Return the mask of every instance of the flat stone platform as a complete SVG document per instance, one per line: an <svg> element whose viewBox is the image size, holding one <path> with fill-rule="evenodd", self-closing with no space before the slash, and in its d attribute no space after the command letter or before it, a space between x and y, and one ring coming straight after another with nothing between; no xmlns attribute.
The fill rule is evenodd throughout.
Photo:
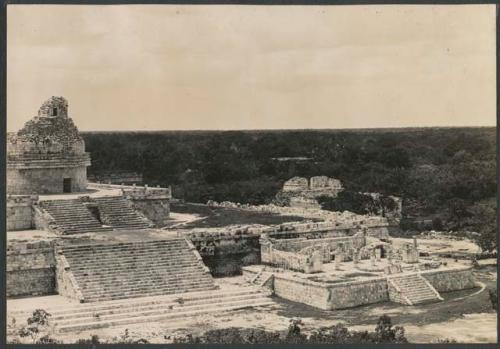
<svg viewBox="0 0 500 349"><path fill-rule="evenodd" d="M415 287L427 284L424 288L433 290L436 300L443 299L439 296L439 292L447 292L473 288L476 286L472 273L472 267L466 263L455 262L435 268L430 268L425 266L426 261L421 260L420 265L404 265L402 273L388 275L383 272L383 268L388 262L383 259L373 265L369 260L363 260L355 266L353 262L344 262L336 267L334 263L327 263L323 265L323 272L319 273L309 274L268 266L258 265L242 267L243 275L249 280L268 280L272 276L272 287L276 295L282 298L301 303L325 310L344 309L364 305L385 302L395 301L397 297L391 296L393 285L398 279L405 279L404 284L417 282ZM411 305L417 304L407 300L405 304ZM401 289L396 288L397 292L401 294Z"/></svg>
<svg viewBox="0 0 500 349"><path fill-rule="evenodd" d="M145 229L143 230L124 230L104 232L88 233L69 235L59 235L52 232L40 230L35 230L13 231L7 232L7 243L10 244L36 242L41 240L48 241L52 240L60 244L68 245L73 244L127 242L142 241L159 240L182 237L189 232L178 230Z"/></svg>
<svg viewBox="0 0 500 349"><path fill-rule="evenodd" d="M388 276L384 273L384 269L388 264L386 258L376 262L373 266L370 260L362 260L356 265L352 262L342 262L337 268L334 263L327 263L323 264L323 271L318 273L312 273L308 274L291 270L288 270L276 267L260 265L244 266L244 270L251 273L257 273L262 270L269 272L284 278L299 279L328 284L332 284L353 281L365 281ZM457 268L461 268L470 266L470 262L466 261L462 261L446 260L446 266L441 266L438 268L429 270L449 270ZM411 263L413 264L402 263L403 272L414 272L419 265L422 266L433 261L431 259L421 258L419 263Z"/></svg>

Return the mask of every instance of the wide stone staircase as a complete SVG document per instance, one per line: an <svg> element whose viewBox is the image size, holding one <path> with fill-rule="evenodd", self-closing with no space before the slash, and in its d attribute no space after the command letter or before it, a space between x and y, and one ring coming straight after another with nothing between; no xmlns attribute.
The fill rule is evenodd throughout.
<svg viewBox="0 0 500 349"><path fill-rule="evenodd" d="M410 305L415 305L442 301L443 299L438 292L423 276L418 273L412 273L408 274L398 274L387 277L389 290L389 295L391 300L400 303Z"/></svg>
<svg viewBox="0 0 500 349"><path fill-rule="evenodd" d="M105 197L99 197L93 198L93 201L97 203L102 220L116 229L147 229L152 227L155 225L144 216L131 207L127 199L121 196L109 196Z"/></svg>
<svg viewBox="0 0 500 349"><path fill-rule="evenodd" d="M92 302L171 294L216 289L214 281L208 269L203 263L200 256L193 245L184 238L173 238L165 240L158 240L144 241L62 246L58 247L58 255L62 255L69 266L64 272L72 274L72 279L76 280L77 287L83 296L83 302Z"/></svg>
<svg viewBox="0 0 500 349"><path fill-rule="evenodd" d="M46 211L53 219L53 223L56 227L56 230L63 234L71 234L93 232L100 232L113 230L111 227L102 225L79 199L69 199L67 200L47 200L39 202L39 208Z"/></svg>
<svg viewBox="0 0 500 349"><path fill-rule="evenodd" d="M178 325L182 327L182 323L195 316L213 314L247 308L267 306L274 304L268 293L257 287L240 287L234 288L192 292L167 296L148 297L117 301L110 301L98 303L83 304L52 309L46 309L51 315L51 320L58 332L76 332L141 323L150 324L154 322L162 322L162 327L174 328Z"/></svg>

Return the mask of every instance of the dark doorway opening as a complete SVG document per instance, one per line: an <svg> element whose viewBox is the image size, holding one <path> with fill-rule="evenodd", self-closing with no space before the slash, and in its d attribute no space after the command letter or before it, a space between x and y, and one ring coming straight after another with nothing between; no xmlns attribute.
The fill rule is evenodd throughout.
<svg viewBox="0 0 500 349"><path fill-rule="evenodd" d="M63 181L63 192L66 193L71 193L71 178L64 178Z"/></svg>
<svg viewBox="0 0 500 349"><path fill-rule="evenodd" d="M51 116L57 116L57 108L52 108L52 111Z"/></svg>
<svg viewBox="0 0 500 349"><path fill-rule="evenodd" d="M96 206L91 205L87 205L88 210L89 210L94 217L99 221L99 223L103 224L100 213L99 208Z"/></svg>

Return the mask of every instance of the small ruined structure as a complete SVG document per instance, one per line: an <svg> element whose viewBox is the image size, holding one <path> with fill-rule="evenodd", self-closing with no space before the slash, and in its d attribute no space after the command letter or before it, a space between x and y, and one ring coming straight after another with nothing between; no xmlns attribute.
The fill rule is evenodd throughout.
<svg viewBox="0 0 500 349"><path fill-rule="evenodd" d="M38 111L38 115L26 123L22 129L15 134L8 135L7 152L7 194L49 194L79 192L85 191L87 186L87 179L86 174L87 168L90 164L90 155L85 152L85 144L72 120L68 115L68 102L62 97L53 97L45 101Z"/></svg>
<svg viewBox="0 0 500 349"><path fill-rule="evenodd" d="M243 275L252 283L256 283L272 291L276 296L325 310L341 309L363 305L390 301L406 305L415 305L443 301L440 293L473 288L475 283L471 267L460 265L448 266L420 260L416 240L412 243L401 243L386 239L380 239L368 236L363 232L342 236L331 236L329 232L323 232L323 236L311 237L305 232L297 237L284 236L271 233L262 234L260 240L262 264L243 267Z"/></svg>
<svg viewBox="0 0 500 349"><path fill-rule="evenodd" d="M317 197L322 195L333 196L335 197L338 193L343 190L342 184L339 180L325 176L314 176L316 177L311 177L309 181L305 178L301 177L294 177L284 183L283 188L283 192L292 192L298 194L300 194L304 197L308 198L312 198Z"/></svg>
<svg viewBox="0 0 500 349"><path fill-rule="evenodd" d="M276 196L276 201L280 204L293 207L314 208L320 208L320 207L316 199L321 196L336 197L343 188L342 184L339 180L325 176L316 176L309 179L301 177L294 177L285 182L282 189Z"/></svg>

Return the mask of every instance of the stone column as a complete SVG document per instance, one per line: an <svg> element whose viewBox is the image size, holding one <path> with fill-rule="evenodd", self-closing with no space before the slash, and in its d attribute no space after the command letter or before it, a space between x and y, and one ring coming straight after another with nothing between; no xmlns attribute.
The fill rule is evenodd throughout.
<svg viewBox="0 0 500 349"><path fill-rule="evenodd" d="M370 251L370 257L371 265L374 266L375 266L376 262L375 264L375 257L374 250Z"/></svg>
<svg viewBox="0 0 500 349"><path fill-rule="evenodd" d="M340 261L340 257L338 253L337 255L335 255L334 265L334 269L337 270L339 270Z"/></svg>
<svg viewBox="0 0 500 349"><path fill-rule="evenodd" d="M375 257L377 262L379 262L381 259L381 248L376 248L375 251Z"/></svg>

